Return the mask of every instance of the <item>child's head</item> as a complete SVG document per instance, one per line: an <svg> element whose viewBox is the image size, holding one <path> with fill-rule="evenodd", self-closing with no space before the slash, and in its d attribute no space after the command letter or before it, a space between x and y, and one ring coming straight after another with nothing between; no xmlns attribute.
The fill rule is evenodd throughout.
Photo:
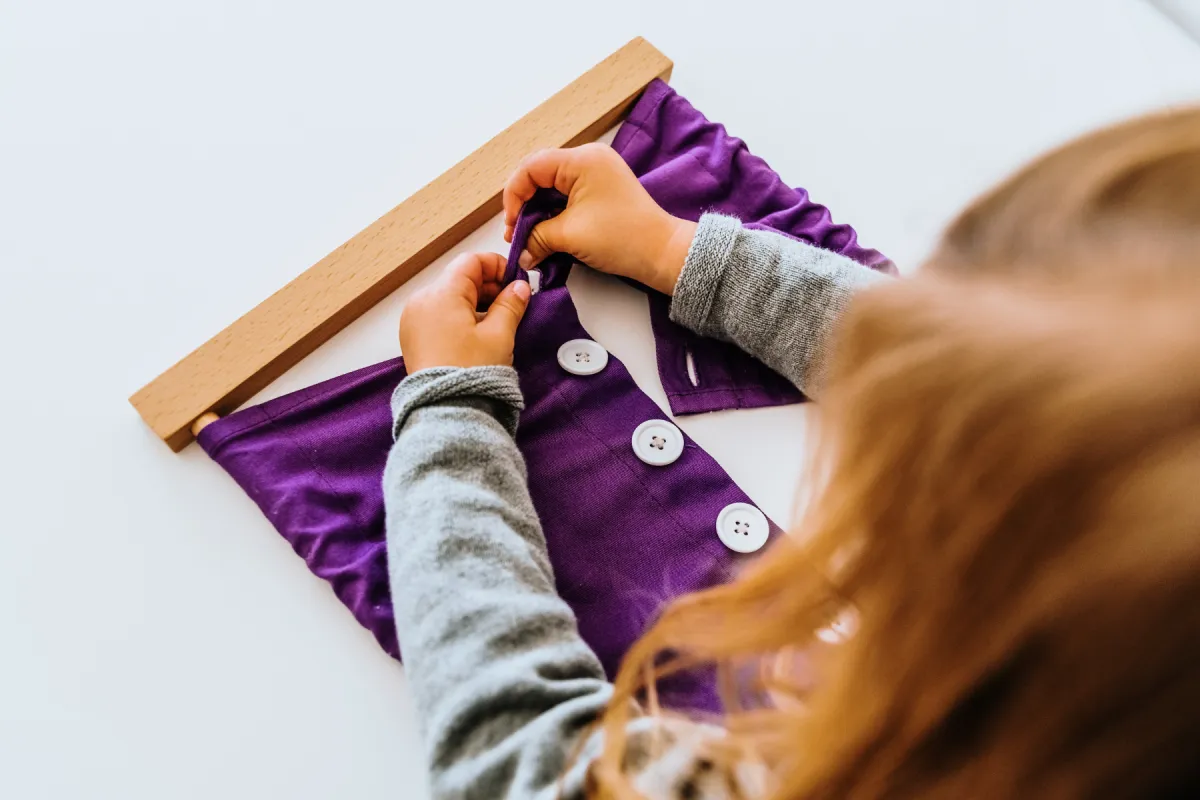
<svg viewBox="0 0 1200 800"><path fill-rule="evenodd" d="M1200 796L1200 323L1200 114L1200 110L1150 118L1095 134L1046 157L980 201L954 224L930 271L862 294L848 315L821 408L823 445L811 477L818 489L797 530L733 584L680 599L630 653L617 682L618 696L634 692L664 651L715 664L741 679L756 662L761 683L736 692L749 707L730 717L730 743L769 764L781 798L1159 798ZM610 748L594 772L599 793L623 798L619 762L625 705L614 702L606 723ZM839 646L821 648L814 633L848 609L854 609L857 632ZM815 664L815 682L790 665Z"/></svg>
<svg viewBox="0 0 1200 800"><path fill-rule="evenodd" d="M1089 280L1104 270L1147 272L1196 271L1200 235L1200 109L1196 108L1147 116L1092 133L1039 158L972 204L949 228L931 264L939 270L961 274L1027 275L1040 277L1051 274Z"/></svg>

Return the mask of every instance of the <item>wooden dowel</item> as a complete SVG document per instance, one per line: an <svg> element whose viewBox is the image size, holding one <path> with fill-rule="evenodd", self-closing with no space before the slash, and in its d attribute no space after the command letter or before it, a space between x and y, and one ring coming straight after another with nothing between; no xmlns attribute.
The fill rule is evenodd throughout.
<svg viewBox="0 0 1200 800"><path fill-rule="evenodd" d="M204 428L220 419L219 415L211 412L207 412L203 414L191 425L190 430L193 437L198 437Z"/></svg>
<svg viewBox="0 0 1200 800"><path fill-rule="evenodd" d="M146 423L174 450L180 450L193 439L193 426L206 412L227 415L498 212L503 183L524 156L538 149L576 145L596 138L623 117L649 82L670 77L672 62L645 40L637 37L286 285L129 398Z"/></svg>

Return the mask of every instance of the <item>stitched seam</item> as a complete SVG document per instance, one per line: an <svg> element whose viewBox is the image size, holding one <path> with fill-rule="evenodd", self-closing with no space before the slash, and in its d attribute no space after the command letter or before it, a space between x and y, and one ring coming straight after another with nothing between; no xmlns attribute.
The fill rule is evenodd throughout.
<svg viewBox="0 0 1200 800"><path fill-rule="evenodd" d="M646 109L635 116L631 113L623 124L633 126L635 133L640 133L652 139L646 129L645 123L650 115L660 107L670 92L669 86L658 91L658 97ZM625 146L620 149L614 148L624 159ZM634 109L638 110L640 99L635 104ZM628 147L628 141L624 144Z"/></svg>
<svg viewBox="0 0 1200 800"><path fill-rule="evenodd" d="M227 440L233 436L246 432L253 431L262 426L276 422L277 418L272 416L265 408L275 400L269 400L244 410L259 409L266 419L264 419L231 432L224 433L212 443L214 449L224 445ZM346 388L342 386L335 386L313 395L309 395L295 404L284 409L284 413L298 410ZM383 370L382 368L363 377L367 379L377 377ZM382 364L376 366L383 367ZM307 389L297 391L307 391Z"/></svg>
<svg viewBox="0 0 1200 800"><path fill-rule="evenodd" d="M564 401L566 410L579 427L612 455L630 474L646 492L647 494L672 522L681 533L687 533L688 529L680 522L678 518L650 487L646 485L633 469L631 469L625 453L619 452L594 433L591 429L576 412L568 397L564 395L559 387L553 384L531 379L539 388L547 389ZM745 493L719 464L715 465L724 473L726 480L745 495ZM707 455L701 446L693 442L689 447ZM768 516L768 523L778 529L779 527Z"/></svg>
<svg viewBox="0 0 1200 800"><path fill-rule="evenodd" d="M718 388L714 389L699 389L692 391L667 391L668 396L679 396L686 397L707 394L724 393L737 394L737 390L733 388Z"/></svg>
<svg viewBox="0 0 1200 800"><path fill-rule="evenodd" d="M721 178L692 152L689 152L685 155L693 161L714 180L720 185L722 182Z"/></svg>
<svg viewBox="0 0 1200 800"><path fill-rule="evenodd" d="M688 533L689 531L670 509L646 483L639 477L626 460L625 454L620 454L611 446L597 435L592 430L575 411L568 399L557 386L549 386L550 392L558 396L564 403L567 411L580 427L599 444L607 450L631 475L665 515L669 517L680 533Z"/></svg>

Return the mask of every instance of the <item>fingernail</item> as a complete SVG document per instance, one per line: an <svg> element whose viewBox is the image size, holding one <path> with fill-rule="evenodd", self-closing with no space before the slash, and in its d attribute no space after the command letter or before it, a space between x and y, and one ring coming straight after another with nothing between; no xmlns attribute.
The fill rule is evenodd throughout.
<svg viewBox="0 0 1200 800"><path fill-rule="evenodd" d="M532 264L532 256L528 250L523 250L518 259L518 265L523 269L528 269Z"/></svg>
<svg viewBox="0 0 1200 800"><path fill-rule="evenodd" d="M513 282L513 293L519 298L524 301L528 301L531 296L531 288L528 282L519 280Z"/></svg>

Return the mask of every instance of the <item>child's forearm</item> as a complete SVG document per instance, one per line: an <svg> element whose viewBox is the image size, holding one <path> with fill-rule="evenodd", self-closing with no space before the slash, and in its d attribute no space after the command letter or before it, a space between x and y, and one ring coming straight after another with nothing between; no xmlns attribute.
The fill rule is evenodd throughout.
<svg viewBox="0 0 1200 800"><path fill-rule="evenodd" d="M425 732L434 797L551 797L573 749L572 742L604 708L612 692L597 657L578 635L574 613L557 595L542 530L528 493L524 461L512 437L522 400L515 372L509 367L430 368L405 379L392 398L397 437L384 476L389 571L402 656Z"/></svg>
<svg viewBox="0 0 1200 800"><path fill-rule="evenodd" d="M810 397L819 395L821 381L831 349L831 334L854 293L860 288L889 278L843 256L770 232L744 229L737 219L708 213L700 221L676 283L670 313L673 320L705 336L729 340L789 379Z"/></svg>

